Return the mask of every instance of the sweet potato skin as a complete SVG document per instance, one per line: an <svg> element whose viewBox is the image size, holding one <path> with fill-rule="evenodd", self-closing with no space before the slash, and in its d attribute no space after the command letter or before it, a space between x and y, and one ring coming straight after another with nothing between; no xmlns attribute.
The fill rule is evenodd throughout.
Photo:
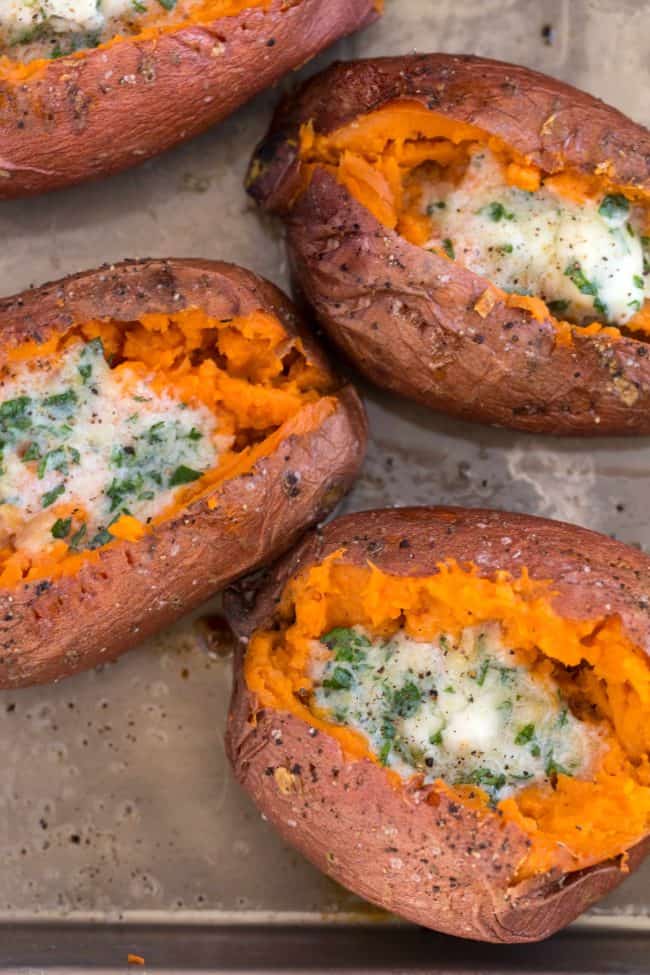
<svg viewBox="0 0 650 975"><path fill-rule="evenodd" d="M240 639L227 737L227 752L238 780L287 841L331 877L371 901L423 926L466 938L505 943L541 940L561 928L625 879L618 863L610 861L567 877L552 873L511 887L507 884L527 850L527 837L514 825L480 819L478 814L442 796L431 805L431 787L393 788L381 767L367 761L347 761L337 741L289 713L261 708L245 684L242 667L246 641L254 630L272 625L277 613L277 599L289 578L342 547L346 561L360 566L370 561L385 571L402 575L431 574L442 559L475 560L487 576L501 568L518 574L525 564L533 577L553 579L557 610L577 620L599 614L606 603L619 615L631 637L650 654L649 558L604 536L568 525L523 515L456 508L405 508L348 515L309 535L291 554L256 579L244 580L226 593L226 608L231 625ZM629 853L632 870L650 850L650 837Z"/></svg>
<svg viewBox="0 0 650 975"><path fill-rule="evenodd" d="M443 115L478 126L499 137L551 174L567 167L594 175L605 166L613 181L650 190L650 133L613 108L560 82L524 68L468 56L416 55L335 65L312 80L280 107L267 139L258 148L251 171L248 190L263 207L282 214L287 223L288 247L297 282L328 332L366 376L378 384L435 409L464 418L528 431L556 434L646 434L650 432L650 365L648 344L633 338L575 334L571 345L561 340L551 320L540 320L497 299L490 311L476 311L476 304L489 287L488 280L417 246L384 227L327 172L317 168L310 185L291 207L301 176L295 141L301 124L311 119L317 132L327 133L399 98L415 100Z"/></svg>
<svg viewBox="0 0 650 975"><path fill-rule="evenodd" d="M297 68L335 40L373 21L378 14L374 0L272 0L269 10L254 9L202 25L193 25L144 40L129 36L79 56L57 59L36 75L17 82L0 77L0 200L48 191L132 166L224 119L239 106L291 70Z"/></svg>
<svg viewBox="0 0 650 975"><path fill-rule="evenodd" d="M77 574L25 583L15 589L0 589L0 688L53 681L113 659L197 605L237 577L280 555L308 527L328 513L352 484L363 458L366 439L366 415L354 389L345 385L336 392L337 407L319 428L286 437L274 452L256 462L249 470L216 486L210 497L218 502L211 511L205 498L198 500L136 542L116 542L99 551L99 559L85 563ZM63 332L74 323L105 317L128 322L143 313L168 312L195 305L216 318L229 318L263 309L277 316L290 335L300 334L311 361L328 368L289 301L275 286L234 265L198 260L151 260L130 262L82 273L0 302L0 334L6 346L30 339L42 343L54 332Z"/></svg>

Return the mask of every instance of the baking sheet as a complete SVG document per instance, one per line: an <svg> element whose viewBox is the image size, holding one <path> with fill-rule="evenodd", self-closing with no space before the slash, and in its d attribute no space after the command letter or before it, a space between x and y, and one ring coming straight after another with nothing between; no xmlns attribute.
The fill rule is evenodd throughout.
<svg viewBox="0 0 650 975"><path fill-rule="evenodd" d="M111 666L52 687L0 693L0 745L3 757L0 796L0 963L16 957L17 946L55 945L83 927L90 945L118 926L149 925L187 934L214 924L225 932L256 924L286 925L392 923L327 880L281 844L231 779L224 757L222 738L230 680L228 648L194 617ZM286 286L286 266L278 228L258 215L241 190L250 150L265 130L278 89L256 100L221 127L133 171L104 181L37 199L0 204L0 292L10 294L28 285L121 257L192 256L222 258L242 263ZM363 475L345 505L347 511L378 505L441 502L502 507L570 520L650 548L649 440L551 440L460 423L366 389L373 438ZM650 3L620 0L388 0L384 21L320 57L319 66L339 57L438 49L495 56L544 70L607 99L639 121L650 125L648 37L650 33ZM607 928L650 933L650 869L645 869L580 923L587 932Z"/></svg>

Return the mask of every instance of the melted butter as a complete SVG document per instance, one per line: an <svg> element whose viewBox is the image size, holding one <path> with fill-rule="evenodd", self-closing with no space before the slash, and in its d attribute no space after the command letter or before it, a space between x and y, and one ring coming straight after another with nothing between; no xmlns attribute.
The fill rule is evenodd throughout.
<svg viewBox="0 0 650 975"><path fill-rule="evenodd" d="M507 185L500 162L486 149L475 152L460 182L456 186L444 181L424 183L420 207L432 218L433 235L426 246L444 249L462 264L511 293L527 294L542 298L556 315L579 324L597 320L623 326L641 307L650 290L646 284L641 217L623 196L613 195L580 203L563 198L545 186L532 193Z"/></svg>
<svg viewBox="0 0 650 975"><path fill-rule="evenodd" d="M495 799L503 799L525 785L553 780L556 775L587 776L603 748L598 727L578 720L570 710L554 680L533 675L501 641L499 627L495 624L480 628L467 628L458 642L443 634L434 642L418 642L400 631L389 641L373 641L362 628L336 630L314 645L311 675L315 682L314 703L336 723L345 724L363 734L382 763L406 778L419 771L427 781L441 779L450 784L478 784Z"/></svg>

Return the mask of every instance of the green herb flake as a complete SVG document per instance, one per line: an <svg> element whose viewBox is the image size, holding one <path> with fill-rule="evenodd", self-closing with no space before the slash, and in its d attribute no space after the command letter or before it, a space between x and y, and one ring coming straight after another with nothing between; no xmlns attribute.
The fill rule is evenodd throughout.
<svg viewBox="0 0 650 975"><path fill-rule="evenodd" d="M28 462L32 461L39 460L41 456L39 446L34 442L29 444L22 457L23 462Z"/></svg>
<svg viewBox="0 0 650 975"><path fill-rule="evenodd" d="M561 774L572 777L571 771L557 762L555 760L551 752L546 761L545 770L546 775L551 778Z"/></svg>
<svg viewBox="0 0 650 975"><path fill-rule="evenodd" d="M379 761L382 766L386 766L392 749L393 745L392 741L385 741L383 744L379 753Z"/></svg>
<svg viewBox="0 0 650 975"><path fill-rule="evenodd" d="M0 406L0 420L11 420L23 415L31 404L31 398L28 396L22 396L3 402Z"/></svg>
<svg viewBox="0 0 650 975"><path fill-rule="evenodd" d="M184 465L180 465L172 474L169 481L169 487L173 487L193 482L197 480L202 476L201 472L192 469Z"/></svg>
<svg viewBox="0 0 650 975"><path fill-rule="evenodd" d="M47 397L43 400L43 407L50 407L58 409L63 408L70 410L77 403L78 399L77 395L74 389L68 389L65 392L51 395Z"/></svg>
<svg viewBox="0 0 650 975"><path fill-rule="evenodd" d="M80 527L75 533L72 537L69 544L70 549L77 550L81 542L85 536L87 532L87 527L85 523L80 526Z"/></svg>
<svg viewBox="0 0 650 975"><path fill-rule="evenodd" d="M645 283L642 276L638 275L633 275L633 281L634 285L639 289L643 290L645 286Z"/></svg>
<svg viewBox="0 0 650 975"><path fill-rule="evenodd" d="M627 217L630 207L628 199L622 194L608 194L602 201L598 211L601 216L608 222L613 223L620 223Z"/></svg>
<svg viewBox="0 0 650 975"><path fill-rule="evenodd" d="M570 301L563 299L558 299L547 302L548 306L553 315L564 314L569 309Z"/></svg>
<svg viewBox="0 0 650 975"><path fill-rule="evenodd" d="M325 634L320 640L333 652L335 660L347 662L357 665L366 659L365 649L371 646L370 642L365 636L357 634L353 629L342 627L337 627Z"/></svg>
<svg viewBox="0 0 650 975"><path fill-rule="evenodd" d="M159 421L150 427L147 434L147 440L149 444L162 443L164 439L161 434L163 429L165 426L165 421Z"/></svg>
<svg viewBox="0 0 650 975"><path fill-rule="evenodd" d="M409 681L401 688L393 693L393 708L401 718L406 718L411 716L419 709L422 699L422 692L413 681Z"/></svg>
<svg viewBox="0 0 650 975"><path fill-rule="evenodd" d="M57 519L51 527L51 534L56 539L65 539L69 534L72 522L72 519L69 517L64 519Z"/></svg>
<svg viewBox="0 0 650 975"><path fill-rule="evenodd" d="M352 686L353 680L353 675L346 669L338 666L333 669L332 676L323 681L323 687L332 690L348 690Z"/></svg>
<svg viewBox="0 0 650 975"><path fill-rule="evenodd" d="M440 746L443 742L443 736L442 729L439 729L437 732L429 737L429 743L435 746Z"/></svg>
<svg viewBox="0 0 650 975"><path fill-rule="evenodd" d="M44 509L50 506L64 493L65 489L64 483L60 483L59 485L42 495L41 504Z"/></svg>
<svg viewBox="0 0 650 975"><path fill-rule="evenodd" d="M498 201L494 201L479 211L479 212L485 215L494 222L500 222L505 219L506 220L511 221L515 219L515 215L513 212L507 211L504 205Z"/></svg>
<svg viewBox="0 0 650 975"><path fill-rule="evenodd" d="M160 4L165 10L170 11L174 9L176 5L177 0L157 0Z"/></svg>
<svg viewBox="0 0 650 975"><path fill-rule="evenodd" d="M528 743L533 739L535 732L535 726L532 722L522 727L518 732L514 740L516 745L523 745Z"/></svg>
<svg viewBox="0 0 650 975"><path fill-rule="evenodd" d="M484 684L488 671L490 667L490 663L488 659L484 659L481 663L480 667L475 679L477 684L482 687Z"/></svg>
<svg viewBox="0 0 650 975"><path fill-rule="evenodd" d="M89 548L93 550L101 547L111 541L113 537L106 529L100 529L91 540L89 543Z"/></svg>
<svg viewBox="0 0 650 975"><path fill-rule="evenodd" d="M445 253L451 260L455 260L455 253L453 243L450 238L445 238L442 242L442 248Z"/></svg>
<svg viewBox="0 0 650 975"><path fill-rule="evenodd" d="M469 777L469 782L483 787L490 791L499 791L506 783L506 776L502 773L495 773L486 768L480 768L473 771Z"/></svg>
<svg viewBox="0 0 650 975"><path fill-rule="evenodd" d="M598 293L597 288L592 282L587 279L583 272L579 262L574 261L565 268L564 273L572 282L581 293L587 295L596 297Z"/></svg>

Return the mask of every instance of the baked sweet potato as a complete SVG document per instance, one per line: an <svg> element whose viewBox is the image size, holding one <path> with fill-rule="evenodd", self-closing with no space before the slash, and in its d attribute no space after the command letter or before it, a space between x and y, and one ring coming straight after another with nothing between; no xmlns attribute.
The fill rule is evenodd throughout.
<svg viewBox="0 0 650 975"><path fill-rule="evenodd" d="M153 260L125 263L79 274L0 302L0 442L0 687L12 687L53 680L116 657L238 576L279 555L308 526L330 511L352 482L362 460L366 434L364 409L352 387L339 385L285 297L274 286L233 265L197 260Z"/></svg>
<svg viewBox="0 0 650 975"><path fill-rule="evenodd" d="M257 150L249 175L248 191L267 209L281 214L288 225L288 246L298 282L326 329L366 375L381 385L434 408L461 417L524 430L560 434L650 433L649 289L650 253L650 133L613 108L556 80L521 67L474 57L435 54L337 64L311 80L279 109L269 135Z"/></svg>
<svg viewBox="0 0 650 975"><path fill-rule="evenodd" d="M458 508L422 508L375 511L343 517L308 537L258 583L243 581L226 595L227 613L240 642L226 748L238 779L282 836L328 875L369 900L422 925L458 936L497 942L537 941L556 931L621 882L650 849L650 559L638 551L588 530L529 516Z"/></svg>
<svg viewBox="0 0 650 975"><path fill-rule="evenodd" d="M177 0L72 0L45 0L39 4L19 0L2 8L0 22L0 199L52 190L136 164L222 120L245 101L302 64L338 38L372 21L378 13L379 0Z"/></svg>

